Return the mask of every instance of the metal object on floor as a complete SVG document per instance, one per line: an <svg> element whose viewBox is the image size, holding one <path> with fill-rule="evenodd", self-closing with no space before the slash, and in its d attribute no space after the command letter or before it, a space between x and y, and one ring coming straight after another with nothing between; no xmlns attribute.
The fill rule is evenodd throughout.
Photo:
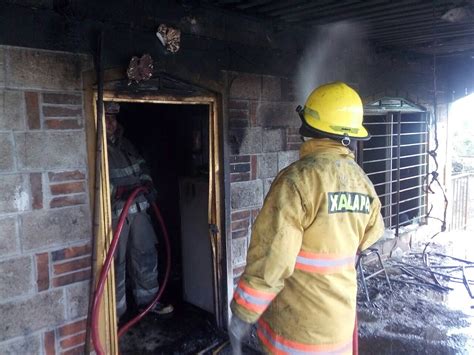
<svg viewBox="0 0 474 355"><path fill-rule="evenodd" d="M389 278L382 260L377 248L369 248L361 252L358 256L356 264L356 268L361 278L361 280L367 300L370 304L370 297L367 285L367 280L368 280L382 273L384 273L387 283L389 287L390 291L392 291L392 287ZM380 269L366 276L364 272L363 263L364 259L374 253L377 257L380 265Z"/></svg>
<svg viewBox="0 0 474 355"><path fill-rule="evenodd" d="M417 280L421 281L425 285L440 291L447 291L454 290L450 287L444 286L440 284L430 282L424 278L418 275L413 272L402 266L401 268L400 266L401 271Z"/></svg>
<svg viewBox="0 0 474 355"><path fill-rule="evenodd" d="M472 291L468 280L465 273L465 268L463 265L462 270L462 272L463 282L469 295L471 299L474 299L474 295L473 291Z"/></svg>
<svg viewBox="0 0 474 355"><path fill-rule="evenodd" d="M225 342L219 341L217 341L212 344L204 349L198 352L197 355L202 355L211 353L212 350L212 354L216 354L230 342L227 340L223 341Z"/></svg>

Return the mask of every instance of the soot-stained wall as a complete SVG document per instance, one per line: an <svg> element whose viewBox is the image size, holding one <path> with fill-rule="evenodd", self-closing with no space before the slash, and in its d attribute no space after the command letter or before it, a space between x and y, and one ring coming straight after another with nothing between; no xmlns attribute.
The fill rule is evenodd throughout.
<svg viewBox="0 0 474 355"><path fill-rule="evenodd" d="M110 1L93 2L33 1L6 1L0 17L0 176L2 191L0 205L0 311L3 321L0 327L0 353L16 352L49 354L77 350L83 346L90 269L91 215L88 198L88 180L83 91L82 72L92 68L99 32L104 31L104 68L118 68L124 72L132 55L151 53L157 73L161 71L216 92L222 99L222 138L225 211L229 290L243 271L252 225L273 179L280 170L298 158L300 142L298 131L299 121L294 108L303 103L300 93L301 60L312 35L299 30L274 32L272 23L202 7L184 7L173 1L124 1L120 6ZM341 80L349 82L367 101L384 96L400 96L431 108L433 104L433 73L431 59L412 55L347 48L330 58L331 70L324 70L324 81ZM165 51L153 33L161 22L182 28L181 48L175 55ZM445 142L446 113L444 93L439 93L440 141ZM438 80L438 89L447 93L449 80ZM445 146L440 148L439 161L443 167L443 153ZM14 25L19 17L23 26ZM314 68L306 68L309 76Z"/></svg>

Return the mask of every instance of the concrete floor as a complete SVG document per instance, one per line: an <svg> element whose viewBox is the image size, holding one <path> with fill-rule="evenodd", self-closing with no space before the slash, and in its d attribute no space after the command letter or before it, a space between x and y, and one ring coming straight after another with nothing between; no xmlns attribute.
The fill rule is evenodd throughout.
<svg viewBox="0 0 474 355"><path fill-rule="evenodd" d="M372 304L367 303L363 294L359 293L358 301L360 354L474 354L474 308L474 299L471 299L463 283L448 282L440 277L441 283L454 289L447 292L437 291L425 286L410 285L399 282L392 282L393 292L388 289L387 284L382 278L372 279L368 281ZM471 241L474 233L466 232L464 233L446 233L438 236L426 251L443 253L474 261L474 246ZM420 254L409 254L398 260L389 260L386 265L390 278L415 282L420 282L399 269L400 261L413 265L423 267L423 262ZM452 259L433 255L429 258L432 265L457 265L462 263ZM465 270L469 279L474 280L474 267ZM428 273L417 271L417 275L433 282ZM422 252L424 244L412 252ZM453 275L460 276L460 272L453 272ZM470 286L474 292L474 283Z"/></svg>
<svg viewBox="0 0 474 355"><path fill-rule="evenodd" d="M226 336L217 330L211 315L193 306L187 304L175 305L175 312L171 315L160 317L148 314L143 320L122 337L120 344L121 354L195 354L202 350L214 344L218 344L226 340Z"/></svg>
<svg viewBox="0 0 474 355"><path fill-rule="evenodd" d="M372 303L366 302L364 294L359 291L358 304L359 330L359 354L366 354L474 354L474 308L474 301L470 298L464 285L460 283L441 281L445 285L454 288L448 292L440 292L424 286L393 282L392 293L383 279L375 278L368 281ZM227 336L215 328L211 315L187 304L177 305L175 313L172 317L161 319L149 315L121 339L121 354L231 354L230 346L225 344ZM428 251L445 253L474 261L474 246L471 242L474 232L448 233L438 236ZM418 249L398 260L391 259L386 265L391 278L417 282L399 270L400 261L413 265L424 266L419 253L425 245L421 244ZM431 264L457 265L462 263L446 258L430 256ZM248 342L250 346L243 349L244 354L258 354L256 336L252 335ZM468 277L474 280L474 268L470 268ZM429 276L419 274L428 280Z"/></svg>

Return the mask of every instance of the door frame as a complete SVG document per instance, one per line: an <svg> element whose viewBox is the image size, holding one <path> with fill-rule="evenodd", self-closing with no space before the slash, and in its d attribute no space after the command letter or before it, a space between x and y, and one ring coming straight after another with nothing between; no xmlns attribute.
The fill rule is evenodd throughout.
<svg viewBox="0 0 474 355"><path fill-rule="evenodd" d="M157 104L198 105L207 105L209 109L209 205L208 220L213 259L213 270L214 306L216 323L219 328L226 327L227 300L228 296L227 263L225 216L224 183L224 171L223 166L224 158L222 112L222 99L219 94L206 90L205 94L193 95L183 95L137 92L110 89L106 87L103 93L104 101ZM97 281L101 266L105 259L106 250L110 244L112 236L107 159L107 148L104 129L101 164L102 170L99 191L102 203L100 207L102 211L99 223L98 241L94 243L97 260L92 267ZM94 72L85 75L84 82L86 89L84 93L89 176L89 188L91 205L95 200L95 166L97 143L97 107L96 103L98 95L95 85ZM107 353L112 354L118 354L117 324L115 306L115 292L113 264L106 284L100 316L99 328L102 343ZM105 81L123 80L123 71L111 70L105 72ZM105 128L105 115L101 119Z"/></svg>

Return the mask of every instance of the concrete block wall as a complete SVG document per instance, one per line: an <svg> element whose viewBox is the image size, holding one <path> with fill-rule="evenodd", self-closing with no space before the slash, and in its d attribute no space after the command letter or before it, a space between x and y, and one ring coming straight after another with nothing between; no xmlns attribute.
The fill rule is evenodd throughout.
<svg viewBox="0 0 474 355"><path fill-rule="evenodd" d="M229 91L228 104L229 134L228 138L231 154L229 162L230 167L231 195L231 225L230 229L232 252L231 252L234 282L236 282L242 273L245 265L247 249L250 241L251 231L251 226L257 215L274 178L280 171L298 158L298 150L301 144L298 132L299 120L295 111L297 104L295 100L291 82L287 79L282 77L228 72Z"/></svg>
<svg viewBox="0 0 474 355"><path fill-rule="evenodd" d="M0 47L0 261L0 354L80 354L83 348L91 267L91 220L87 189L87 168L81 72L89 65L86 56L11 47Z"/></svg>

